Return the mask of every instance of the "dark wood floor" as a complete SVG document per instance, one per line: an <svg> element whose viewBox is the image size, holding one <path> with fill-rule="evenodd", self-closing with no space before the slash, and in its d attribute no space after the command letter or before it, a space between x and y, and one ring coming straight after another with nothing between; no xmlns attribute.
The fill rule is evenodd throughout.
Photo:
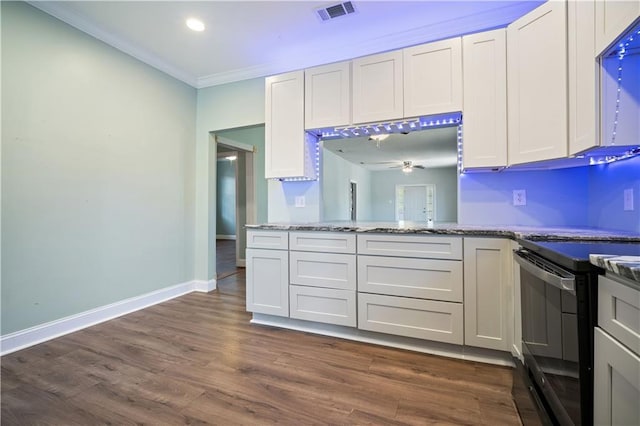
<svg viewBox="0 0 640 426"><path fill-rule="evenodd" d="M244 270L218 281L218 289L210 293L193 293L1 358L1 425L54 424L62 425L119 424L283 424L457 424L516 425L520 422L510 397L511 371L507 368L450 359L298 332L250 325L250 315L245 312Z"/></svg>
<svg viewBox="0 0 640 426"><path fill-rule="evenodd" d="M240 270L236 266L236 240L216 240L216 263L217 279L221 279L238 272Z"/></svg>

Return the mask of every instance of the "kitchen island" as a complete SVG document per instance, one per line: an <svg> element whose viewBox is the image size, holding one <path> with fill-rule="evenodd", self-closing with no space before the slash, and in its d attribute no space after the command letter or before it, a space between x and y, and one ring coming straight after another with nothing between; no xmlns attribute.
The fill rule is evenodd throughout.
<svg viewBox="0 0 640 426"><path fill-rule="evenodd" d="M447 223L431 226L406 222L330 222L326 223L247 225L247 310L253 313L252 323L293 329L464 359L508 365L512 365L512 355L520 355L514 333L519 327L518 308L519 304L518 271L513 264L512 251L521 239L537 240L608 241L640 242L640 235L595 229L518 227L514 226L472 226Z"/></svg>

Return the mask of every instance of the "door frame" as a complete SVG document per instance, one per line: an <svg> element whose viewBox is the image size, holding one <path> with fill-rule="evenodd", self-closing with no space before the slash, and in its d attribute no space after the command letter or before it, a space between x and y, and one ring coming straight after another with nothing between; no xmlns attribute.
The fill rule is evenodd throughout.
<svg viewBox="0 0 640 426"><path fill-rule="evenodd" d="M257 206L255 186L255 170L258 168L256 163L257 159L255 146L219 136L214 134L213 137L216 154L216 159L218 156L218 143L234 149L239 156L241 152L245 157L246 183L246 207L245 211L246 223L257 223ZM244 256L245 251L239 242L245 240L238 238L243 230L245 223L240 224L239 215L238 202L239 198L238 194L241 189L239 186L238 171L238 162L237 159L235 164L236 190L236 195L235 199L236 207L236 267L246 267L246 259ZM217 217L217 203L213 209L214 215L214 223Z"/></svg>
<svg viewBox="0 0 640 426"><path fill-rule="evenodd" d="M399 199L400 191L407 187L424 187L425 191L425 207L429 206L428 205L429 197L429 189L432 188L433 198L432 207L433 211L433 215L432 220L435 221L437 212L436 203L436 185L431 183L422 183L418 184L396 184L395 187L394 212L396 222L397 221L404 220L406 219L400 219L400 206ZM402 203L402 207L404 207L404 203ZM428 214L427 217L428 220Z"/></svg>

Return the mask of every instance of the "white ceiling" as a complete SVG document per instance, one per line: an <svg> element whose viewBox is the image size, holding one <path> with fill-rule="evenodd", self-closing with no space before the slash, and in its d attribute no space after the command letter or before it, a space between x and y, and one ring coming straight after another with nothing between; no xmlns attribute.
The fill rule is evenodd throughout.
<svg viewBox="0 0 640 426"><path fill-rule="evenodd" d="M314 10L338 3L338 1L297 1L30 1L32 5L197 88L264 76L342 60L506 25L537 6L543 1L425 1L395 1L353 0L357 13L322 22ZM207 29L200 33L189 30L184 23L189 16L203 20Z"/></svg>
<svg viewBox="0 0 640 426"><path fill-rule="evenodd" d="M406 134L398 133L392 134L378 144L367 137L348 138L322 141L323 147L350 162L361 166L369 170L376 171L387 170L391 168L397 168L402 165L404 161L412 161L413 165L421 165L428 168L441 167L455 167L457 163L457 126L411 132Z"/></svg>

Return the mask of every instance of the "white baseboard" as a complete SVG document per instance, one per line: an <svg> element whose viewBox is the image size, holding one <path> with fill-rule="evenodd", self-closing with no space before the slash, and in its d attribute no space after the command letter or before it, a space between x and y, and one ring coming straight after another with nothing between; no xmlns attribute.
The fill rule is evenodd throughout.
<svg viewBox="0 0 640 426"><path fill-rule="evenodd" d="M236 240L236 235L216 235L216 239L221 240Z"/></svg>
<svg viewBox="0 0 640 426"><path fill-rule="evenodd" d="M246 259L237 259L236 264L237 267L246 267Z"/></svg>
<svg viewBox="0 0 640 426"><path fill-rule="evenodd" d="M216 289L216 279L206 281L194 280L172 286L96 308L77 314L15 332L0 337L0 356L4 355L56 338L121 316L195 291L200 292L208 292Z"/></svg>
<svg viewBox="0 0 640 426"><path fill-rule="evenodd" d="M202 292L209 292L215 290L217 287L217 280L215 279L208 280L210 281L196 280L192 281L193 285L193 291Z"/></svg>

